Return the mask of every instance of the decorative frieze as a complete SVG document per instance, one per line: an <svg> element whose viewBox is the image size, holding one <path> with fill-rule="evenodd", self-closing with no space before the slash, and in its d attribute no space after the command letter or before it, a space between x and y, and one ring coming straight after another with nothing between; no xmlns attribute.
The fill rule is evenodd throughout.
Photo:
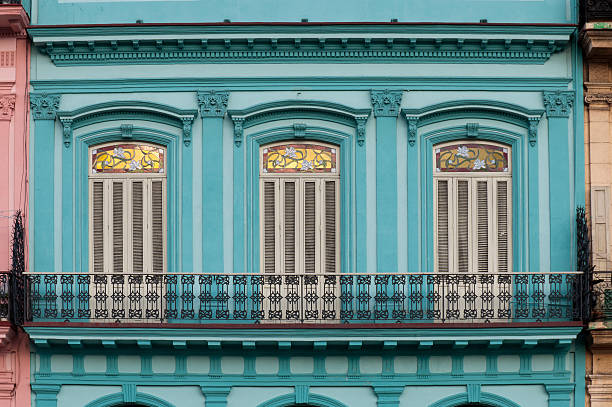
<svg viewBox="0 0 612 407"><path fill-rule="evenodd" d="M229 92L211 90L213 91L201 91L197 92L197 98L200 111L202 117L222 117L225 115L227 108L229 96Z"/></svg>
<svg viewBox="0 0 612 407"><path fill-rule="evenodd" d="M34 120L55 120L60 104L61 95L57 94L37 93L30 93L30 107Z"/></svg>
<svg viewBox="0 0 612 407"><path fill-rule="evenodd" d="M15 107L15 95L11 94L7 95L0 95L0 120L11 120Z"/></svg>
<svg viewBox="0 0 612 407"><path fill-rule="evenodd" d="M546 111L547 117L569 117L570 111L573 106L574 98L574 91L552 91L550 92L544 92L543 96L544 100L544 104Z"/></svg>
<svg viewBox="0 0 612 407"><path fill-rule="evenodd" d="M477 37L465 38L464 34L459 38L433 38L415 33L412 37L391 34L387 37L375 37L355 36L347 34L345 38L323 36L319 38L308 37L304 38L289 35L288 38L267 37L249 38L215 38L108 40L55 41L35 42L40 51L47 54L56 65L83 65L181 63L218 63L222 62L261 63L296 61L314 61L394 63L452 62L457 63L494 63L513 62L541 64L547 61L552 54L566 48L569 38L556 36L526 39L522 36L514 38L491 38L485 33Z"/></svg>
<svg viewBox="0 0 612 407"><path fill-rule="evenodd" d="M402 90L392 90L387 89L383 90L371 90L371 100L375 117L397 117L402 98Z"/></svg>

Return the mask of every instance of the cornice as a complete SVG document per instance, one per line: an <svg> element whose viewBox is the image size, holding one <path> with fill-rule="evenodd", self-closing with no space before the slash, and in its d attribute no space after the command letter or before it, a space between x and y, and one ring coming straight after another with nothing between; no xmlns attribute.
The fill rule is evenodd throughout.
<svg viewBox="0 0 612 407"><path fill-rule="evenodd" d="M6 5L2 7L0 15L0 37L8 37L27 38L27 33L26 29L29 24L29 19L27 13L21 5L7 6Z"/></svg>
<svg viewBox="0 0 612 407"><path fill-rule="evenodd" d="M580 35L580 42L585 54L587 58L600 57L608 57L612 56L612 24L608 23L602 23L588 24L582 31ZM600 28L594 28L596 27L602 27Z"/></svg>
<svg viewBox="0 0 612 407"><path fill-rule="evenodd" d="M522 63L543 64L554 53L566 48L573 28L557 27L544 31L515 30L459 29L437 31L423 27L387 30L380 30L370 27L349 27L342 30L318 27L314 28L277 27L261 29L254 27L236 27L232 30L196 27L168 30L159 28L157 32L128 27L117 27L115 31L99 27L74 29L30 28L34 44L57 65L82 65L233 62L248 63L320 61L347 62L402 63L421 62L490 63Z"/></svg>
<svg viewBox="0 0 612 407"><path fill-rule="evenodd" d="M7 94L5 95L0 95L0 121L10 121L13 115L15 107L15 102L16 96L13 94Z"/></svg>

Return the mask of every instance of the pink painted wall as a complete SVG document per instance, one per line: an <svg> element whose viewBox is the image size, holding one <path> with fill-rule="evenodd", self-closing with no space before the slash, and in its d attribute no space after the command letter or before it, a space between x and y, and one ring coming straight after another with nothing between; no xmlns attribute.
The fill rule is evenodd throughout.
<svg viewBox="0 0 612 407"><path fill-rule="evenodd" d="M21 6L0 4L0 272L10 269L11 218L20 208L25 215L24 224L27 225L28 167L28 115L29 101L28 94L29 72L29 43L25 29L29 22L27 15ZM30 361L29 338L21 329L13 326L7 321L0 320L0 407L31 407L30 380Z"/></svg>

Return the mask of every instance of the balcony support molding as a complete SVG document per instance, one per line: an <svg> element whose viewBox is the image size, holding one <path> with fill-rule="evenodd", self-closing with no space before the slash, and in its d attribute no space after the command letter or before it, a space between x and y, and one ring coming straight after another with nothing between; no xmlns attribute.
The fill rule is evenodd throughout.
<svg viewBox="0 0 612 407"><path fill-rule="evenodd" d="M377 407L399 407L399 399L403 392L405 388L404 386L374 386L373 390L377 397Z"/></svg>
<svg viewBox="0 0 612 407"><path fill-rule="evenodd" d="M570 192L567 186L570 185L571 175L573 168L573 158L570 158L568 146L569 140L569 118L574 102L575 93L571 91L545 91L542 95L548 121L549 141L548 145L549 163L550 236L550 270L557 271L567 271L573 269L572 258L572 244L571 233L574 217L572 205L573 199L569 196Z"/></svg>
<svg viewBox="0 0 612 407"><path fill-rule="evenodd" d="M61 389L61 385L53 384L40 384L32 383L31 388L32 392L35 394L36 404L37 407L57 407L57 395Z"/></svg>
<svg viewBox="0 0 612 407"><path fill-rule="evenodd" d="M374 115L376 119L376 232L377 272L386 273L395 273L398 266L397 227L397 185L396 181L397 169L397 155L391 152L397 152L397 118L403 94L402 90L383 89L385 90L371 90L370 94Z"/></svg>
<svg viewBox="0 0 612 407"><path fill-rule="evenodd" d="M200 177L203 181L202 190L202 227L208 237L202 240L202 269L206 272L224 272L223 221L223 203L221 198L223 194L223 166L219 159L220 153L223 149L223 123L229 100L229 92L216 90L197 91L197 100L202 120L202 173ZM183 210L191 210L190 207Z"/></svg>
<svg viewBox="0 0 612 407"><path fill-rule="evenodd" d="M227 407L227 398L231 390L231 386L201 386L201 391L205 398L205 407Z"/></svg>

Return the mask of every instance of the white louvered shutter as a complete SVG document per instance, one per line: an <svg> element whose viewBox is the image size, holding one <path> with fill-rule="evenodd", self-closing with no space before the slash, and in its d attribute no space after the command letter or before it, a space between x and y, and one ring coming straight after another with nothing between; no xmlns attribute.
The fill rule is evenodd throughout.
<svg viewBox="0 0 612 407"><path fill-rule="evenodd" d="M511 259L510 260L511 244L509 237L510 233L510 223L511 215L509 211L510 207L509 203L510 199L510 186L508 180L501 180L496 182L496 209L497 213L496 219L497 225L497 272L506 272L510 271Z"/></svg>
<svg viewBox="0 0 612 407"><path fill-rule="evenodd" d="M164 223L164 203L165 197L163 180L151 180L150 184L151 186L150 202L151 202L149 235L151 244L151 271L155 273L164 273L165 260Z"/></svg>
<svg viewBox="0 0 612 407"><path fill-rule="evenodd" d="M323 180L323 200L324 198L322 221L323 219L322 236L322 243L323 271L326 273L335 273L340 271L337 269L339 253L338 228L338 223L339 209L337 204L338 188L338 182L335 180Z"/></svg>
<svg viewBox="0 0 612 407"><path fill-rule="evenodd" d="M132 271L135 273L144 273L144 245L145 233L144 210L144 181L132 181L132 200L131 204L132 214L132 219L131 223L132 227Z"/></svg>
<svg viewBox="0 0 612 407"><path fill-rule="evenodd" d="M296 180L282 180L281 199L283 207L281 222L282 222L283 246L282 254L283 258L282 262L285 273L292 274L296 273L297 241L297 236L296 231L297 225L296 221L298 217L297 203L298 187Z"/></svg>
<svg viewBox="0 0 612 407"><path fill-rule="evenodd" d="M276 252L277 230L276 226L277 218L277 214L276 210L277 206L277 189L278 181L274 180L263 182L262 192L263 206L262 204L263 212L263 269L265 273L274 273L276 270Z"/></svg>
<svg viewBox="0 0 612 407"><path fill-rule="evenodd" d="M471 182L468 180L460 180L453 180L456 187L456 193L453 197L453 201L456 202L456 216L453 220L453 224L456 224L455 230L457 231L456 238L457 245L452 257L456 259L457 271L461 273L465 273L469 272L471 264L470 250L471 244L471 214L470 208L471 204L470 187Z"/></svg>
<svg viewBox="0 0 612 407"><path fill-rule="evenodd" d="M487 180L476 180L475 194L476 196L475 202L476 222L476 249L475 258L478 272L483 273L489 272L489 243L490 238L489 233L489 226L490 212L491 208L489 204L489 186Z"/></svg>
<svg viewBox="0 0 612 407"><path fill-rule="evenodd" d="M111 185L111 204L112 216L111 214L112 224L112 273L122 273L124 270L124 243L126 236L124 236L124 182L120 181L112 181Z"/></svg>
<svg viewBox="0 0 612 407"><path fill-rule="evenodd" d="M92 183L92 191L90 196L92 212L91 216L92 244L92 257L93 271L96 273L103 273L104 271L105 258L104 247L105 243L104 234L105 219L104 194L104 181L96 181Z"/></svg>
<svg viewBox="0 0 612 407"><path fill-rule="evenodd" d="M435 183L436 235L435 244L436 242L436 272L449 272L449 235L450 231L449 226L449 180L443 179L437 179Z"/></svg>
<svg viewBox="0 0 612 407"><path fill-rule="evenodd" d="M316 180L308 180L303 182L303 243L304 253L303 260L304 262L303 269L305 273L314 273L318 271L317 262L317 250L319 243L317 236L318 228L318 224L317 220L318 214L317 207L318 189Z"/></svg>

